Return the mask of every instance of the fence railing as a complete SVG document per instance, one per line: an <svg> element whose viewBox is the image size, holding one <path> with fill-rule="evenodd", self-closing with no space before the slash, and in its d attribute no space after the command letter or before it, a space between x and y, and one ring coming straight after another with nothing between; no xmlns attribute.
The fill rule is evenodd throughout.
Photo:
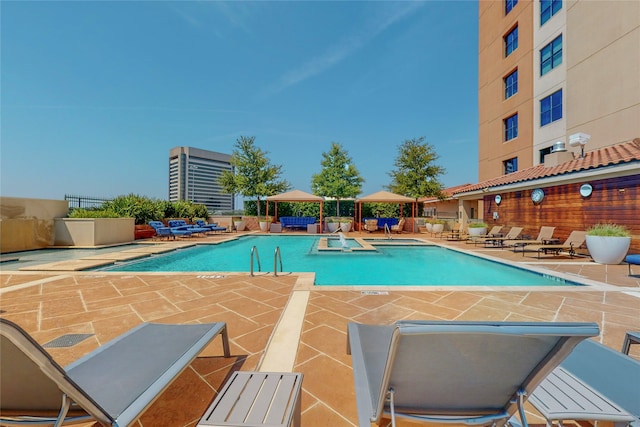
<svg viewBox="0 0 640 427"><path fill-rule="evenodd" d="M65 195L65 200L68 201L69 207L71 209L82 208L87 209L92 208L96 208L101 207L103 203L113 200L109 198L105 198L89 196Z"/></svg>

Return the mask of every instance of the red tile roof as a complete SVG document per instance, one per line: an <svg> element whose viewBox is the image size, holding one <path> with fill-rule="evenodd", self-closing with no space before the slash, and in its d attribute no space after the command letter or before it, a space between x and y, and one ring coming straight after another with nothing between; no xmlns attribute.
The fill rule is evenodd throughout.
<svg viewBox="0 0 640 427"><path fill-rule="evenodd" d="M442 194L447 198L451 198L456 192L460 192L465 189L472 184L468 183L452 187L447 188L442 190ZM425 197L418 199L418 202L433 201L440 200L436 197L430 196L429 197Z"/></svg>
<svg viewBox="0 0 640 427"><path fill-rule="evenodd" d="M465 186L453 192L454 195L466 192L475 191L487 188L534 180L547 177L564 175L587 170L633 162L640 162L640 138L633 139L635 140L611 146L606 147L585 153L584 157L577 157L570 161L551 167L546 167L542 164L516 172L494 178L475 184Z"/></svg>

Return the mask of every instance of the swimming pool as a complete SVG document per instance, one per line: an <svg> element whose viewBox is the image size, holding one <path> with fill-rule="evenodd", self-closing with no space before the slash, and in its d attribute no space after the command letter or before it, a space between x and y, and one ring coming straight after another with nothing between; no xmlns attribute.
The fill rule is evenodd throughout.
<svg viewBox="0 0 640 427"><path fill-rule="evenodd" d="M418 286L543 286L576 285L560 279L436 246L406 246L390 245L375 245L375 251L342 250L318 251L318 244L321 238L316 236L249 236L216 245L202 245L111 267L99 269L103 271L146 272L173 272L177 271L196 272L249 272L251 248L255 246L261 262L262 271L273 271L275 250L279 246L284 272L315 272L315 285ZM257 272L257 260L253 267Z"/></svg>

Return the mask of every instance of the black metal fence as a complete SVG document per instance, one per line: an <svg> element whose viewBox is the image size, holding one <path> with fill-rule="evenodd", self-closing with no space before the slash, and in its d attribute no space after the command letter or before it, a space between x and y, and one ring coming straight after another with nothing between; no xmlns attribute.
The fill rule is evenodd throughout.
<svg viewBox="0 0 640 427"><path fill-rule="evenodd" d="M69 207L71 209L82 208L86 209L95 208L99 208L104 203L113 199L108 198L104 198L88 196L69 195L65 195L65 200L68 201Z"/></svg>

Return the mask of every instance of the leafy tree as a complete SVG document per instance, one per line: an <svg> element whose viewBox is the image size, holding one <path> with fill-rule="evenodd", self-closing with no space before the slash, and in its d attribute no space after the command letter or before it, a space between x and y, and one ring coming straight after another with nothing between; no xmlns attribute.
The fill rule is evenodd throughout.
<svg viewBox="0 0 640 427"><path fill-rule="evenodd" d="M417 199L426 196L442 197L442 185L437 178L445 173L445 169L435 163L439 157L432 145L424 141L425 137L419 137L404 141L398 148L398 155L394 164L396 169L389 173L392 179L391 184L387 187L389 191Z"/></svg>
<svg viewBox="0 0 640 427"><path fill-rule="evenodd" d="M346 198L355 197L360 194L362 185L364 180L360 175L356 167L352 164L352 160L347 151L338 143L332 142L330 151L322 154L323 158L321 162L322 169L321 172L312 176L312 190L315 195L326 197L332 197L336 199L336 205L337 215L340 216L340 208L339 201Z"/></svg>
<svg viewBox="0 0 640 427"><path fill-rule="evenodd" d="M266 152L255 146L255 137L241 137L236 140L230 161L235 171L224 171L219 180L224 192L232 194L236 193L251 198L257 198L256 205L258 217L260 214L260 196L271 196L290 189L290 185L286 180L280 179L283 166L271 164Z"/></svg>

